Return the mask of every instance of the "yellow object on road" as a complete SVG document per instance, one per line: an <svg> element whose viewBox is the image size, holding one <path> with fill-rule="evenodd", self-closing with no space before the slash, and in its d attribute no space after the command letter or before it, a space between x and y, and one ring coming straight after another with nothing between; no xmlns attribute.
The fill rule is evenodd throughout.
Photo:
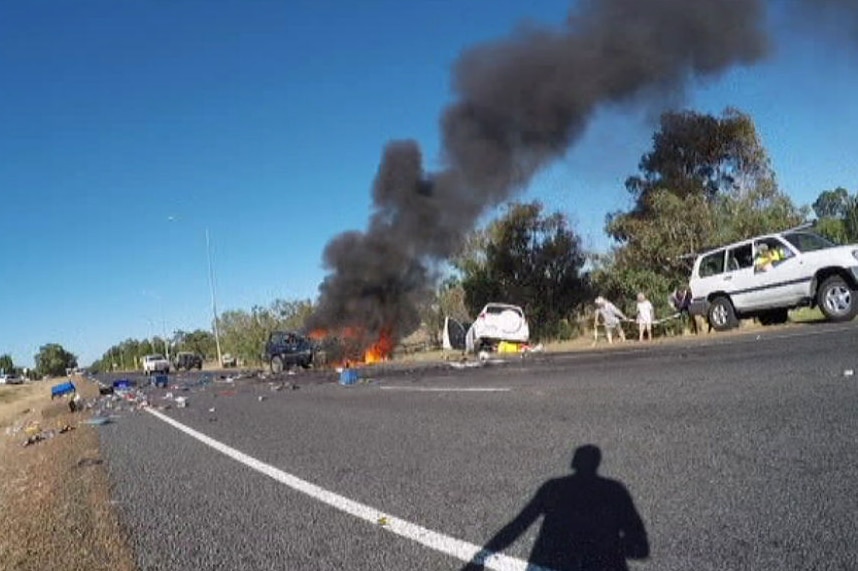
<svg viewBox="0 0 858 571"><path fill-rule="evenodd" d="M505 341L501 341L498 345L497 349L498 353L516 353L520 352L520 345L517 343Z"/></svg>

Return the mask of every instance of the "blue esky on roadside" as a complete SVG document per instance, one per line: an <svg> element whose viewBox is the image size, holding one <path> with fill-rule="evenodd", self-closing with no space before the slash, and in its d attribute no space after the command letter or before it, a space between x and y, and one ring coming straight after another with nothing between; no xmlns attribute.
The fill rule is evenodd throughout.
<svg viewBox="0 0 858 571"><path fill-rule="evenodd" d="M511 0L334 2L253 0L117 2L107 0L0 2L0 197L5 215L0 250L4 270L0 282L0 353L10 352L17 363L29 366L40 344L57 341L89 364L118 340L159 335L165 330L207 328L211 317L205 232L210 231L219 309L247 308L279 299L314 298L325 272L320 260L325 243L341 231L364 228L370 209L370 189L384 143L394 138L414 138L420 143L430 167L438 156L438 117L451 96L449 68L463 48L507 35L522 19L555 25L564 19L571 3L561 0L526 3ZM776 51L763 63L693 86L681 105L714 114L731 105L752 114L783 189L799 204L810 204L821 190L841 186L858 191L858 49L843 40L826 41L780 18L773 23ZM606 110L596 115L585 136L522 195L568 215L591 249L606 249L610 245L602 230L606 213L630 205L622 184L649 147L653 127L646 114Z"/></svg>

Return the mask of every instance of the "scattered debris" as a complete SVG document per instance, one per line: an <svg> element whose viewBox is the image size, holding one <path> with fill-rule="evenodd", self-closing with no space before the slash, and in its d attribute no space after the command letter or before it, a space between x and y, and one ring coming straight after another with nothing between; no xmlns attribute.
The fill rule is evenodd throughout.
<svg viewBox="0 0 858 571"><path fill-rule="evenodd" d="M79 394L75 393L73 397L69 400L68 405L71 413L77 412L78 410L82 410L83 406L81 402L81 398Z"/></svg>
<svg viewBox="0 0 858 571"><path fill-rule="evenodd" d="M853 376L854 374L854 370L850 369L846 369L843 374L845 375L843 376Z"/></svg>
<svg viewBox="0 0 858 571"><path fill-rule="evenodd" d="M64 434L74 430L75 427L67 424L57 429L51 429L41 430L37 422L25 428L25 432L28 436L21 446L27 447L52 438L59 434Z"/></svg>
<svg viewBox="0 0 858 571"><path fill-rule="evenodd" d="M450 362L449 365L454 368L458 369L473 368L481 367L484 365L480 362L472 361L460 361L456 362Z"/></svg>

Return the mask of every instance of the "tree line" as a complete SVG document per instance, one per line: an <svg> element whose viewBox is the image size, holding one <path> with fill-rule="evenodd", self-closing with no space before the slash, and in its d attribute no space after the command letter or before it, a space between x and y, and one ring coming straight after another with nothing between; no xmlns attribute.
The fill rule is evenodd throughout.
<svg viewBox="0 0 858 571"><path fill-rule="evenodd" d="M61 345L57 343L48 343L40 347L38 352L34 357L34 365L33 369L16 366L10 354L0 354L0 371L7 373L24 374L31 379L38 379L48 376L61 376L66 374L68 370L78 368L78 357L67 350Z"/></svg>
<svg viewBox="0 0 858 571"><path fill-rule="evenodd" d="M858 197L843 188L823 191L811 206L798 206L779 188L769 157L750 116L732 108L717 116L685 110L663 113L652 138L652 147L641 157L637 172L628 178L624 186L632 199L631 208L607 214L604 229L612 241L608 253L586 252L580 237L562 212L547 212L539 201L509 204L498 217L470 234L432 297L420 308L421 319L433 343L438 344L440 327L446 315L468 323L488 301L502 301L524 307L534 340L570 339L581 332L582 320L591 310L591 301L597 294L610 298L622 308L632 310L637 292L645 292L662 316L673 312L666 301L671 291L687 283L695 252L759 234L796 227L815 213L818 231L838 243L858 241ZM249 364L258 363L268 332L281 328L300 330L315 306L311 300L291 301L277 299L268 306L224 312L217 321L223 349ZM162 351L163 339L147 340L129 339L109 349L96 364L100 368L138 367L142 355ZM177 331L169 341L172 351L191 350L211 359L215 353L215 338L208 330Z"/></svg>

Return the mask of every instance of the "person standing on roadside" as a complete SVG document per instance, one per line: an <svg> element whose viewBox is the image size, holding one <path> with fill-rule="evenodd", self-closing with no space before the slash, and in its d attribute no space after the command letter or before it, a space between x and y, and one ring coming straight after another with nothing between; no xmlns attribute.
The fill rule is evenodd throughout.
<svg viewBox="0 0 858 571"><path fill-rule="evenodd" d="M695 336L700 333L702 329L698 324L697 317L691 314L690 309L692 298L692 293L690 289L687 285L682 285L673 291L668 300L671 305L683 320L688 320L692 332Z"/></svg>
<svg viewBox="0 0 858 571"><path fill-rule="evenodd" d="M636 320L638 324L639 334L639 341L643 342L646 335L649 341L652 341L652 327L654 320L654 309L652 303L648 300L643 292L637 293L637 313Z"/></svg>
<svg viewBox="0 0 858 571"><path fill-rule="evenodd" d="M625 341L625 336L621 325L621 321L630 321L613 303L600 296L595 299L596 310L594 321L594 328L597 332L600 318L605 328L607 340L610 345L613 342L612 337L613 331L616 330L621 341Z"/></svg>

